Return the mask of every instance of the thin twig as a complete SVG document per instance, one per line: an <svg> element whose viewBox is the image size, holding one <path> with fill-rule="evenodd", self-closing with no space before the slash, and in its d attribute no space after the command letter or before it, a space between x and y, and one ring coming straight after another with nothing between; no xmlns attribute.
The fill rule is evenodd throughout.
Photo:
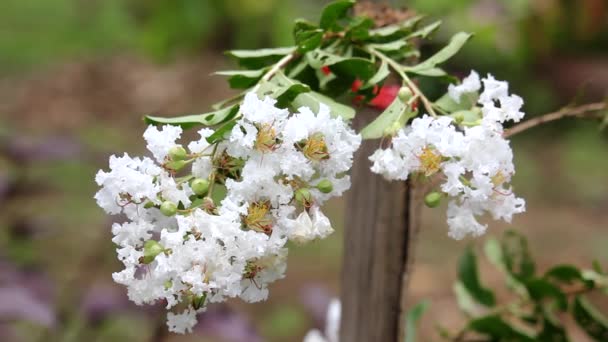
<svg viewBox="0 0 608 342"><path fill-rule="evenodd" d="M414 95L420 98L429 115L436 117L437 115L434 110L432 104L426 97L413 81L409 78L403 70L403 66L391 58L372 48L366 50L371 54L379 58L384 61L400 76L410 89Z"/></svg>
<svg viewBox="0 0 608 342"><path fill-rule="evenodd" d="M599 111L608 109L608 102L598 102L579 106L577 107L565 107L555 112L550 113L525 121L506 130L503 134L504 137L509 137L539 125L554 121L568 117L589 117L593 118L596 117Z"/></svg>
<svg viewBox="0 0 608 342"><path fill-rule="evenodd" d="M296 52L295 51L290 53L285 56L275 64L272 67L266 74L265 73L257 84L252 90L252 92L256 92L259 88L261 84L268 81L280 70L284 67L296 56Z"/></svg>

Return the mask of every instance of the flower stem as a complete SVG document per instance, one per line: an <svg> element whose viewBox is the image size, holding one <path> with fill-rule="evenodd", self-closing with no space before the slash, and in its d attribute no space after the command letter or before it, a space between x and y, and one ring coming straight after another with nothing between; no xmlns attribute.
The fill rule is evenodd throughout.
<svg viewBox="0 0 608 342"><path fill-rule="evenodd" d="M388 64L402 79L415 95L417 95L421 100L429 115L436 117L438 117L431 103L417 86L406 74L403 70L402 65L397 62L376 49L371 48L367 48L366 51L372 55L377 57Z"/></svg>

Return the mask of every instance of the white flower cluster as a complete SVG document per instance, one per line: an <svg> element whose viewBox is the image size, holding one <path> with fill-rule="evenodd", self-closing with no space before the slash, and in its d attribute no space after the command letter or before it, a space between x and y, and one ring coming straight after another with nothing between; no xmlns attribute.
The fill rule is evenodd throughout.
<svg viewBox="0 0 608 342"><path fill-rule="evenodd" d="M509 183L514 172L513 154L508 141L503 138L503 123L510 120L517 122L525 115L520 111L523 101L518 95L508 95L508 82L495 80L491 75L481 80L474 70L459 86L449 85L449 96L458 103L462 95L475 96L483 84L483 90L477 99L480 107L481 117L474 125L467 127L460 127L458 121L448 116L431 117L427 115L414 119L411 125L401 130L392 140L392 148L378 150L369 158L373 162L372 171L383 175L388 179L405 180L413 174L420 174L426 178L441 172L443 179L440 190L451 199L448 206L447 217L450 236L458 240L469 234L476 236L484 233L488 226L478 222L477 217L489 212L495 220L502 219L510 223L513 215L525 211L525 201L512 193Z"/></svg>
<svg viewBox="0 0 608 342"><path fill-rule="evenodd" d="M149 127L144 134L148 149L155 158L110 157L110 172L99 171L95 181L102 187L95 196L99 206L110 214L124 214L129 221L112 226L118 257L126 268L113 275L115 281L128 287L129 298L137 304L165 301L168 309L179 313L168 312L168 330L180 333L189 332L196 323L196 314L203 310L207 303L221 302L230 297L238 297L247 302L264 301L268 295L268 285L284 276L287 240L301 243L328 236L333 230L328 219L319 208L330 197L339 196L350 187L350 178L345 174L351 168L353 154L362 140L341 118L331 118L328 107L322 106L316 115L306 107L293 114L275 106L275 100L268 98L261 101L255 93L248 93L240 109L241 116L224 138L210 144L207 139L215 132L210 129L199 130L200 140L191 142L186 148L176 142L181 136L182 128L171 126Z"/></svg>

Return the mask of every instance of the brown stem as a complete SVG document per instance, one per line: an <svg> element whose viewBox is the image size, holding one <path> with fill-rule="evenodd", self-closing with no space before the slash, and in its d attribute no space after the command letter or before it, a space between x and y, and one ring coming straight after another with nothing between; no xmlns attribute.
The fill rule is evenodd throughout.
<svg viewBox="0 0 608 342"><path fill-rule="evenodd" d="M568 117L587 117L591 118L602 117L596 112L608 109L608 102L598 102L579 106L577 107L565 107L555 112L550 113L525 121L506 130L503 134L504 138L509 137L539 125L554 121Z"/></svg>

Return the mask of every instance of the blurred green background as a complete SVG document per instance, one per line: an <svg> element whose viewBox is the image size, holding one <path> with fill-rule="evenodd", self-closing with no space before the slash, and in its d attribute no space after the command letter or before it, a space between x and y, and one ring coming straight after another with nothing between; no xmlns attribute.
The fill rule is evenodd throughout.
<svg viewBox="0 0 608 342"><path fill-rule="evenodd" d="M208 313L197 336L170 336L163 333L163 309L136 307L126 302L126 290L112 283L111 273L120 269L111 241L110 220L93 202L95 172L107 166L107 157L117 152L144 153L142 114L156 113L166 115L202 112L231 93L223 79L209 74L233 66L221 53L228 49L290 45L293 18L315 19L325 1L261 0L1 0L0 9L0 225L0 341L299 341L310 327L322 327L326 300L338 295L342 246L344 205L342 201L330 202L328 210L338 232L331 237L307 246L291 248L286 279L273 284L268 302L248 305L233 301ZM435 52L455 31L475 31L476 36L446 68L463 77L471 68L510 81L512 91L526 99L525 111L531 116L546 113L567 104L601 100L608 91L608 1L602 0L403 0L389 3L409 7L445 22L433 40L423 46L423 53ZM567 262L587 267L594 258L608 263L608 138L594 123L567 120L513 138L516 168L515 190L528 200L528 212L515 219L513 227L528 235L540 264ZM436 321L450 327L463 322L451 293L457 258L467 242L448 239L443 209L425 209L416 250L416 262L411 283L411 303L423 297L433 299L433 310L423 321L422 341L439 340L433 330ZM488 271L483 276L488 283L499 283L499 276ZM508 226L492 224L491 234L498 234Z"/></svg>

